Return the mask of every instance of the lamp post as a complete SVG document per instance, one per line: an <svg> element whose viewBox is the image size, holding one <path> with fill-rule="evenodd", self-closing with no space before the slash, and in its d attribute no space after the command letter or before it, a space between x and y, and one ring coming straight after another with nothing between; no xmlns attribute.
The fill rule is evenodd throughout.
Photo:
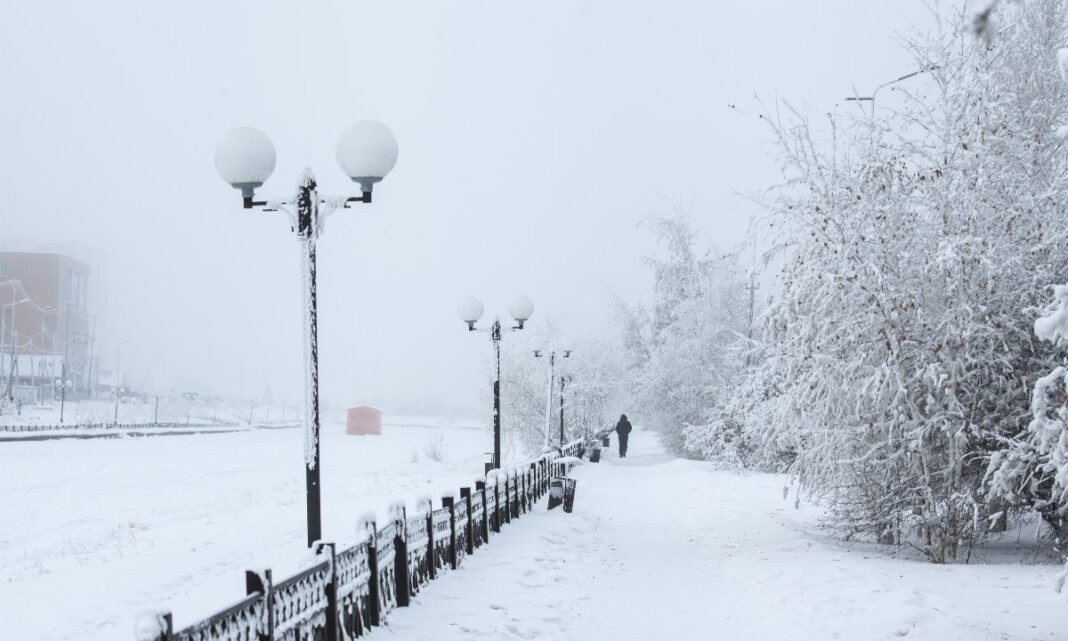
<svg viewBox="0 0 1068 641"><path fill-rule="evenodd" d="M215 166L223 179L241 192L244 208L287 213L301 249L300 258L303 293L304 395L303 415L307 508L307 531L309 548L321 538L318 350L317 336L316 247L324 219L335 210L347 208L354 202L371 203L373 185L380 181L393 169L398 157L397 141L390 130L379 122L361 121L352 125L342 133L336 147L336 159L347 176L360 187L361 196L321 198L313 172L305 168L294 196L274 201L254 201L255 190L264 184L274 170L276 159L273 143L262 131L249 127L239 127L226 134L215 149Z"/></svg>
<svg viewBox="0 0 1068 641"><path fill-rule="evenodd" d="M557 354L564 358L569 358L574 349L574 345L568 340L559 350L552 350L538 349L534 351L535 358L547 357L549 361L549 373L547 389L545 444L549 447L551 427L551 409L555 378L555 366ZM563 392L564 386L563 377L561 377L561 398L560 421L560 445L564 446L564 437Z"/></svg>
<svg viewBox="0 0 1068 641"><path fill-rule="evenodd" d="M461 302L457 309L458 315L468 326L468 331L488 331L493 345L495 364L495 375L493 387L493 415L494 443L493 458L487 470L501 468L501 414L500 381L501 373L500 360L500 344L502 333L502 325L497 317L487 330L481 330L475 326L482 316L484 308L480 301L472 297ZM509 328L511 332L522 330L526 321L532 316L534 309L533 302L526 296L520 295L508 307L509 313L516 322L516 326Z"/></svg>
<svg viewBox="0 0 1068 641"><path fill-rule="evenodd" d="M564 410L565 388L565 384L571 381L572 377L569 375L562 375L559 377L560 389L559 427L560 433L560 442L562 446L566 442L565 433L565 415Z"/></svg>

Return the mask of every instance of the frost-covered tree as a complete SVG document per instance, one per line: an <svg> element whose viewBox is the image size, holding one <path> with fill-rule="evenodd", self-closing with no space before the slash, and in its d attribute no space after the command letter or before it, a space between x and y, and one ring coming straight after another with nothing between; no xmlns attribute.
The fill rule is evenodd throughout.
<svg viewBox="0 0 1068 641"><path fill-rule="evenodd" d="M770 202L767 221L779 238L773 254L782 262L781 293L765 315L762 357L746 385L742 403L750 440L761 444L765 460L788 460L803 490L831 507L831 519L846 532L916 545L935 563L955 560L961 547L986 534L988 518L999 508L983 484L988 462L1008 441L1026 430L1030 383L1050 369L1051 357L1033 343L1027 308L1036 307L1046 283L1063 281L1068 263L1064 209L1068 199L1065 154L1055 131L1068 105L1049 52L1064 44L1065 0L1036 0L1000 8L1013 14L990 45L959 29L968 9L942 19L934 33L909 44L917 68L925 71L892 108L863 108L855 117L831 116L825 139L801 114L768 118L780 144L787 180Z"/></svg>
<svg viewBox="0 0 1068 641"><path fill-rule="evenodd" d="M714 433L718 433L729 394L743 369L748 313L748 294L745 277L732 255L719 255L713 249L700 254L696 246L696 234L689 214L677 209L671 213L649 219L646 223L667 254L646 259L655 279L651 312L639 307L624 310L624 341L626 345L636 406L633 412L648 426L660 430L668 444L677 450L704 457L714 457L720 453Z"/></svg>

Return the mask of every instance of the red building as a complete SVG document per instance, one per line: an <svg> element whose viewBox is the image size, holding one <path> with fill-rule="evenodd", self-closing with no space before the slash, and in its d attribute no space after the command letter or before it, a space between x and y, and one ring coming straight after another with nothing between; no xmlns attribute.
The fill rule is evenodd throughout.
<svg viewBox="0 0 1068 641"><path fill-rule="evenodd" d="M0 377L4 392L11 385L38 397L51 394L56 380L62 377L64 361L67 367L66 379L71 381L72 389L67 393L76 397L85 396L90 388L90 349L92 342L92 328L87 310L89 265L60 254L48 253L0 252L0 366Z"/></svg>

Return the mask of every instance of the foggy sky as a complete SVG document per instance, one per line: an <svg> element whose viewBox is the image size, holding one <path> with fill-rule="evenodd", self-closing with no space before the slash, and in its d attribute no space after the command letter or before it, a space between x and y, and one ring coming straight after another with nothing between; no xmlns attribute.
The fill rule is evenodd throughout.
<svg viewBox="0 0 1068 641"><path fill-rule="evenodd" d="M650 282L640 259L654 247L636 222L677 202L692 203L705 239L727 249L743 241L753 206L739 195L774 183L779 175L765 126L728 108L729 103L755 113L757 93L767 103L781 96L823 114L848 96L912 70L894 35L927 18L922 3L843 0L712 2L455 1L397 2L8 2L0 26L0 245L6 249L70 248L95 267L90 283L101 320L105 369L118 339L141 385L260 397L269 384L276 397L298 398L301 356L297 245L282 215L241 210L239 195L217 177L211 160L215 142L230 127L249 124L268 132L278 151L278 168L259 196L290 195L303 166L313 167L324 195L356 193L332 157L337 136L352 120L379 119L394 130L401 148L396 170L375 189L375 203L331 216L319 248L322 390L334 403L423 399L470 407L478 401L488 340L465 332L453 309L460 297L478 295L492 314L501 313L514 294L525 293L536 302L535 323L551 318L581 341L612 330L610 291L630 300L647 297Z"/></svg>

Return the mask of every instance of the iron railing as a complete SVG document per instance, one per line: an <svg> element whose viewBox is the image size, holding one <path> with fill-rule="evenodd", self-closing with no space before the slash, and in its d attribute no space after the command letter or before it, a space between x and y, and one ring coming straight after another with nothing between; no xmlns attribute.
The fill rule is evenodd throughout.
<svg viewBox="0 0 1068 641"><path fill-rule="evenodd" d="M555 461L564 456L580 456L587 446L584 441L573 441L517 470L491 472L484 481L477 481L474 488L463 487L457 496L446 496L436 510L428 500L410 515L402 505L395 508L391 519L380 527L374 522L366 523L366 539L338 552L330 542L318 545L316 564L274 585L270 570L246 573L246 596L234 604L181 630L174 631L170 611L155 615L158 632L153 641L347 641L365 636L375 627L383 625L393 608L407 606L420 589L449 570L459 568L467 557L489 542L500 528L532 510L533 504L548 492L550 479L564 467Z"/></svg>

